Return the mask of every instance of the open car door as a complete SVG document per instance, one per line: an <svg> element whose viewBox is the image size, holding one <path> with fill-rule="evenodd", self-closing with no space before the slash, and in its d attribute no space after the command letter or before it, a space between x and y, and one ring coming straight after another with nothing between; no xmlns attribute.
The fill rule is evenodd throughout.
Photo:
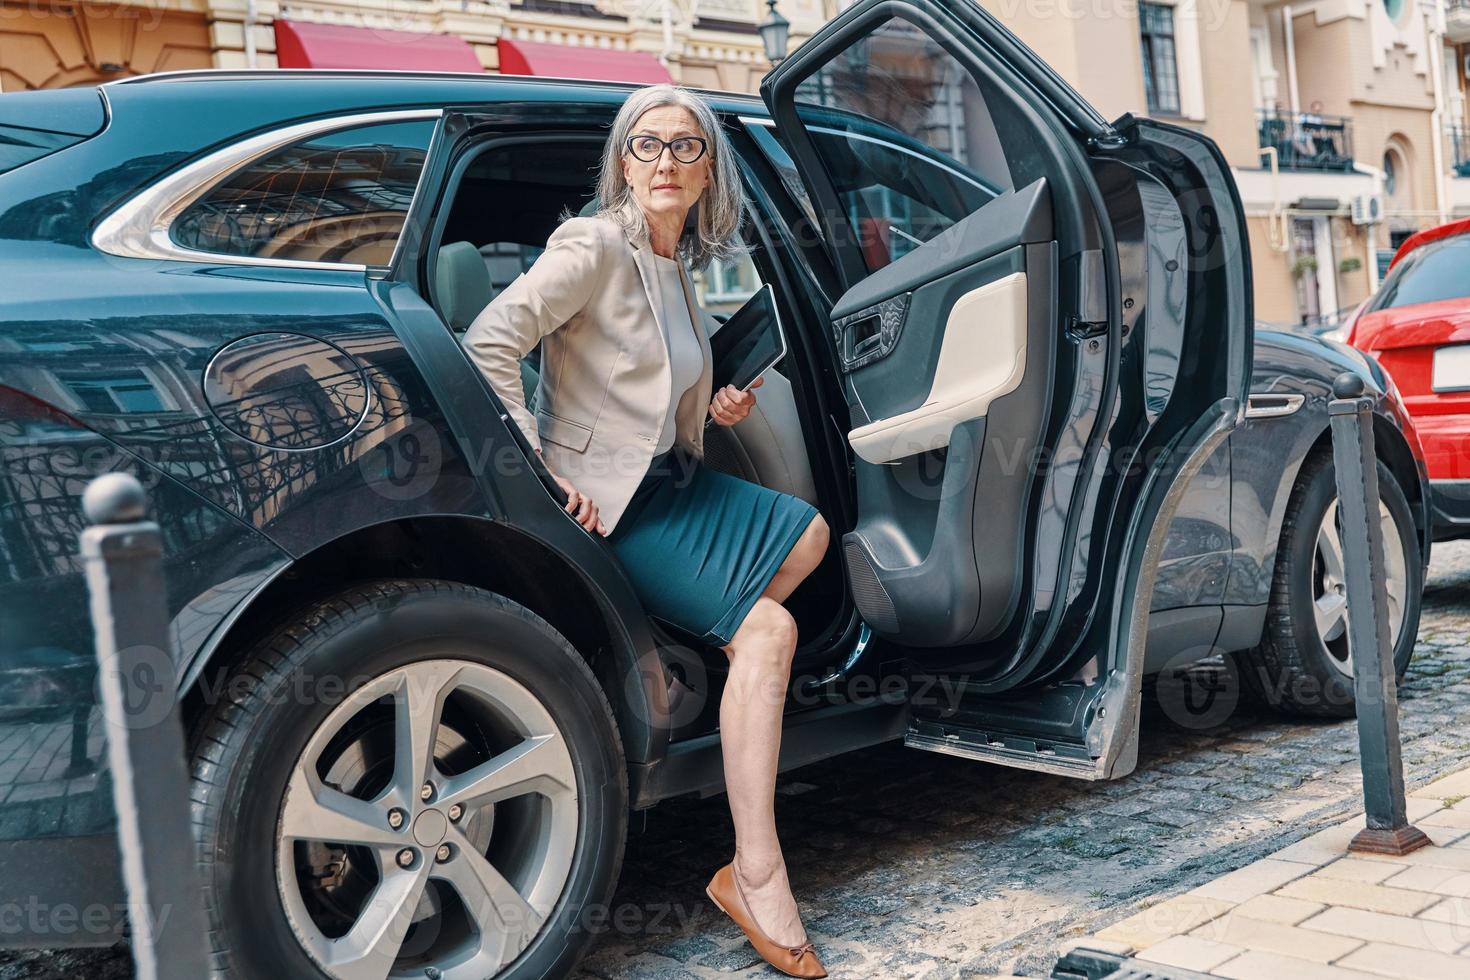
<svg viewBox="0 0 1470 980"><path fill-rule="evenodd" d="M828 334L848 402L859 517L842 541L850 589L866 624L907 653L914 670L907 744L1087 778L1122 776L1134 767L1146 624L1160 544L1187 480L1239 420L1248 394L1252 344L1250 272L1243 211L1227 166L1212 141L1191 131L1126 116L1111 125L973 0L862 0L832 21L766 77L761 91L805 184L844 291L831 310Z"/></svg>

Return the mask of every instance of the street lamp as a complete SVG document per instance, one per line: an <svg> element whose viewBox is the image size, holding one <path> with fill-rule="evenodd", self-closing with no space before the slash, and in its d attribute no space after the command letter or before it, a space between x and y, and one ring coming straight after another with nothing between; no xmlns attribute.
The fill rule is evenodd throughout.
<svg viewBox="0 0 1470 980"><path fill-rule="evenodd" d="M768 60L774 67L787 57L787 48L790 22L776 10L777 0L766 0L770 12L757 27Z"/></svg>

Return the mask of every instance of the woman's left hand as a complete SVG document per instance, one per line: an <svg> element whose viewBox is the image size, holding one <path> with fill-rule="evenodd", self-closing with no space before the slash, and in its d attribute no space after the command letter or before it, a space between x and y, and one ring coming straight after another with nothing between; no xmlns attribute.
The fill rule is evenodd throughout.
<svg viewBox="0 0 1470 980"><path fill-rule="evenodd" d="M753 382L748 390L742 392L733 385L726 385L716 393L709 407L709 415L716 423L726 426L733 426L747 417L756 400L753 389L763 384L763 377Z"/></svg>

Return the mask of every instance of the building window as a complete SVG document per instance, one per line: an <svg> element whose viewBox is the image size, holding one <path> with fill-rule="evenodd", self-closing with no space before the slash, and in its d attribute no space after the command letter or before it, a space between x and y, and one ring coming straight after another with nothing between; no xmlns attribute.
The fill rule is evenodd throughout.
<svg viewBox="0 0 1470 980"><path fill-rule="evenodd" d="M1139 7L1143 72L1148 107L1150 112L1176 115L1180 113L1179 77L1176 53L1173 7L1165 4L1142 2Z"/></svg>
<svg viewBox="0 0 1470 980"><path fill-rule="evenodd" d="M761 284L760 278L749 255L744 255L727 260L713 260L707 268L693 275L697 298L703 307L713 313L733 313L759 289Z"/></svg>
<svg viewBox="0 0 1470 980"><path fill-rule="evenodd" d="M161 412L166 410L161 397L147 376L140 371L123 369L113 373L62 373L57 376L59 381L67 387L88 412L107 414L123 414L137 412Z"/></svg>

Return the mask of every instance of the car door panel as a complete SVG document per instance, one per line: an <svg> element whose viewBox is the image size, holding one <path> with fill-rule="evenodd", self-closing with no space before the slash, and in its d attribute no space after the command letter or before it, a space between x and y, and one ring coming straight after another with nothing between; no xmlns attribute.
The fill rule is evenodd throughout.
<svg viewBox="0 0 1470 980"><path fill-rule="evenodd" d="M874 630L916 647L947 648L993 632L1016 606L1025 538L1023 505L1031 479L1016 464L1037 445L1048 385L1018 392L1028 371L1036 377L1050 368L1056 274L1050 187L1043 176L1017 190L1000 192L944 231L878 269L838 298L831 315L833 341L845 374L853 427L847 438L858 459L859 522L842 544L857 604ZM985 483L1021 482L1018 493L976 495ZM985 455L987 443L1004 446Z"/></svg>
<svg viewBox="0 0 1470 980"><path fill-rule="evenodd" d="M962 296L1026 269L1023 245L1051 241L1049 198L1044 179L1019 192L998 197L932 240L893 261L853 287L838 300L830 316L847 378L865 414L864 424L918 408L925 403L948 331L949 314ZM847 357L853 346L852 332L863 317L884 318L881 356L869 358L867 350Z"/></svg>
<svg viewBox="0 0 1470 980"><path fill-rule="evenodd" d="M907 444L887 463L856 462L859 522L844 540L844 554L852 580L870 583L857 594L859 610L868 615L870 599L893 613L869 624L913 647L949 648L991 631L1014 608L1023 577L1026 507L1032 474L1023 462L1036 448L1050 386L1044 382L991 393L983 414L945 420L930 432L943 432L944 446L917 453ZM1012 318L1005 331L1022 358L1017 372L1014 356L993 360L1006 366L1005 383L1025 377L1044 378L1052 369L1048 335L1054 322L1054 245L1016 247L914 293L917 322L948 324L964 299L1000 286L1009 293ZM923 359L905 375L894 366L880 385L860 389L879 392L877 405L860 395L861 424L848 434L861 459L863 430L872 425L871 415L887 409L902 415L922 411L925 393L932 389L947 331L934 330L936 341L921 348ZM983 339L996 333L997 322L977 317L969 321ZM1019 492L995 493L990 488L1022 482ZM987 373L974 365L963 365L972 379ZM876 365L851 375L854 388L863 373L878 370Z"/></svg>
<svg viewBox="0 0 1470 980"><path fill-rule="evenodd" d="M1022 271L968 291L950 306L941 333L941 347L934 364L930 386L919 407L869 422L849 432L849 440L855 452L869 463L888 463L917 453L946 448L955 425L985 416L991 402L1018 387L1025 368L1027 330L1027 278Z"/></svg>
<svg viewBox="0 0 1470 980"><path fill-rule="evenodd" d="M885 357L849 370L844 378L858 415L854 421L864 425L913 411L926 403L945 346L953 310L963 298L1011 278L1026 276L1025 251L1019 246L999 254L977 259L971 266L903 292L902 326L892 349ZM986 323L956 322L954 327L961 329L971 324L982 337L992 331ZM881 314L881 305L862 312L869 315ZM951 349L951 358L961 353Z"/></svg>
<svg viewBox="0 0 1470 980"><path fill-rule="evenodd" d="M1249 269L1240 204L1219 151L1199 134L1126 117L1111 127L977 4L935 0L859 0L768 76L761 90L810 195L845 291L831 309L830 330L848 401L857 516L841 539L855 603L870 626L909 656L913 676L944 680L957 692L944 706L913 700L908 744L1087 778L1118 776L1133 766L1148 614L1165 532L1192 479L1240 419L1250 362ZM919 161L932 158L945 193L927 193ZM862 146L833 151L824 132L846 129ZM989 197L950 184L981 169ZM886 140L899 149L886 159L874 147ZM1005 137L982 146L987 128Z"/></svg>

